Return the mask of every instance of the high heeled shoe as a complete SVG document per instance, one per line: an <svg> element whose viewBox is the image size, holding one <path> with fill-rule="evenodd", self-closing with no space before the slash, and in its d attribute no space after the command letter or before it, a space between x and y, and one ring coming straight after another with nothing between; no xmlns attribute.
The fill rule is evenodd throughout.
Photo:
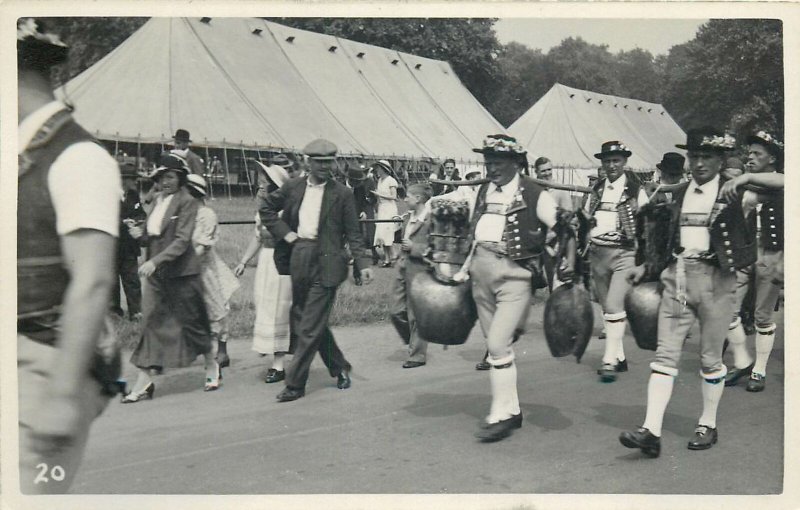
<svg viewBox="0 0 800 510"><path fill-rule="evenodd" d="M142 391L138 392L131 391L123 396L120 402L124 404L138 402L145 399L153 399L155 388L154 382L150 382Z"/></svg>
<svg viewBox="0 0 800 510"><path fill-rule="evenodd" d="M217 373L215 378L207 377L204 387L204 392L214 391L220 388L221 384L222 375L221 373L221 369L219 365L217 365Z"/></svg>

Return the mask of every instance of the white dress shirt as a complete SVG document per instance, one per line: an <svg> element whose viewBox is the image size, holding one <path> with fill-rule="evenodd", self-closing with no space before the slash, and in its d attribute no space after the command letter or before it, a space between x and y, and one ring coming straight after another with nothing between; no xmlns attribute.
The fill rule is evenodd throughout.
<svg viewBox="0 0 800 510"><path fill-rule="evenodd" d="M161 236L161 229L166 212L173 198L174 194L167 194L159 193L156 199L156 202L147 219L147 231L149 235Z"/></svg>
<svg viewBox="0 0 800 510"><path fill-rule="evenodd" d="M298 237L306 239L317 239L320 219L322 201L326 183L314 184L307 180L305 193L301 204L299 210Z"/></svg>
<svg viewBox="0 0 800 510"><path fill-rule="evenodd" d="M60 236L82 229L100 230L117 238L119 230L119 219L120 197L123 193L118 163L97 143L87 141L73 144L63 151L52 164L48 176L47 185L56 215L56 231ZM22 120L19 124L18 154L22 154L43 124L55 114L67 107L61 101L52 101L33 112Z"/></svg>
<svg viewBox="0 0 800 510"><path fill-rule="evenodd" d="M519 178L518 174L498 191L495 183L490 183L486 195L486 204L487 208L480 218L475 229L475 241L500 242L505 229L507 208L512 202L519 187ZM538 217L547 227L551 228L555 225L557 210L555 201L547 191L542 191L539 196L536 213ZM474 212L475 199L473 199L472 208Z"/></svg>
<svg viewBox="0 0 800 510"><path fill-rule="evenodd" d="M709 216L712 210L719 191L719 174L710 181L702 185L698 185L694 180L688 185L681 210L681 214L696 214ZM707 252L710 248L710 233L707 225L700 226L680 226L681 243L685 255Z"/></svg>
<svg viewBox="0 0 800 510"><path fill-rule="evenodd" d="M617 231L617 225L618 213L616 209L612 211L607 211L598 209L594 214L597 224L590 233L590 237L596 237L611 232ZM627 183L627 177L624 172L613 183L607 180L604 187L600 202L601 206L610 204L616 207L622 198L622 194ZM639 208L649 200L643 186L639 190L637 201Z"/></svg>

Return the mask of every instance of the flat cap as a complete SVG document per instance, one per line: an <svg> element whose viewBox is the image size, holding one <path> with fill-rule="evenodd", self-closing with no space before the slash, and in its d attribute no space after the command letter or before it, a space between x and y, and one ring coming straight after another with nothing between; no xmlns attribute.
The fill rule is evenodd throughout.
<svg viewBox="0 0 800 510"><path fill-rule="evenodd" d="M337 147L330 141L323 139L316 139L304 147L303 153L311 159L324 160L334 160L337 153Z"/></svg>

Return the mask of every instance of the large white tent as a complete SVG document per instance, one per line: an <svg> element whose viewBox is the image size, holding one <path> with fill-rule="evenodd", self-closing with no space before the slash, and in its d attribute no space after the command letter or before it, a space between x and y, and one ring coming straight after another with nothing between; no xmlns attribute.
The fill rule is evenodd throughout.
<svg viewBox="0 0 800 510"><path fill-rule="evenodd" d="M297 151L313 138L324 137L334 142L343 154L393 157L399 159L454 157L463 160L480 160L472 151L486 135L505 131L467 90L448 63L321 34L295 29L256 18L152 18L112 52L66 84L64 93L76 107L76 119L100 139L142 143L165 143L178 127L191 131L194 145L221 148L274 148Z"/></svg>
<svg viewBox="0 0 800 510"><path fill-rule="evenodd" d="M596 93L556 84L523 115L508 128L509 133L516 137L528 150L531 163L537 156L546 156L561 170L560 179L578 184L584 184L599 165L599 161L592 155L599 152L603 141L620 140L633 152L627 163L634 170L653 171L665 152L684 152L675 148L675 144L685 142L685 134L661 104Z"/></svg>

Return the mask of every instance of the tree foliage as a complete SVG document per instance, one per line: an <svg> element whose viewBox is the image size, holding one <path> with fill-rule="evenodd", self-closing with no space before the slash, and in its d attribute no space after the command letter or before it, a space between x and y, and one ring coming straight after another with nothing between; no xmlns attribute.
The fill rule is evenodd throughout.
<svg viewBox="0 0 800 510"><path fill-rule="evenodd" d="M701 27L695 39L671 49L666 60L665 73L664 104L682 126L693 126L708 123L742 134L758 128L768 129L782 138L784 109L782 22L778 20L758 19L737 19L733 20L712 20Z"/></svg>

